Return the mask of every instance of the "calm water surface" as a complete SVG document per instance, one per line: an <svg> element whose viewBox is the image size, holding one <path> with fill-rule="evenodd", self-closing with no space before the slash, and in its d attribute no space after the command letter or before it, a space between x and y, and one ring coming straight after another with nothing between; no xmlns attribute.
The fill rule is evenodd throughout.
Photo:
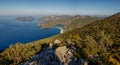
<svg viewBox="0 0 120 65"><path fill-rule="evenodd" d="M45 29L41 29L38 25L37 23L39 22L35 21L18 21L14 19L16 18L12 17L0 17L0 50L1 50L8 47L10 44L15 44L17 42L27 43L33 41L49 37L60 33L60 30L56 28Z"/></svg>

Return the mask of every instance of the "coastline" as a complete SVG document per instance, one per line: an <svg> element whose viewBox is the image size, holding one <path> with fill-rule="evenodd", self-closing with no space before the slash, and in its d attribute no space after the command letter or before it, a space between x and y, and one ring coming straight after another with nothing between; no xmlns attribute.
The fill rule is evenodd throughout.
<svg viewBox="0 0 120 65"><path fill-rule="evenodd" d="M64 30L61 28L60 27L61 32L59 33L63 33Z"/></svg>
<svg viewBox="0 0 120 65"><path fill-rule="evenodd" d="M64 30L62 28L56 27L57 28L60 30L60 34L64 32Z"/></svg>

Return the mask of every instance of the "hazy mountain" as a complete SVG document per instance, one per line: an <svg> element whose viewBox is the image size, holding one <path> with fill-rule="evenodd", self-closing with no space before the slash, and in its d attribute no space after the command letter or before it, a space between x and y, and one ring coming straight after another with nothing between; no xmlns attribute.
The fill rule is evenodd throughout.
<svg viewBox="0 0 120 65"><path fill-rule="evenodd" d="M102 19L97 17L85 16L78 15L74 16L65 18L59 18L59 19L56 17L52 16L52 17L54 20L51 20L48 19L48 16L47 19L48 20L49 20L50 21L49 22L40 23L40 26L43 28L48 28L60 26L60 25L63 26L64 31L65 30L71 30L77 28L79 28L85 25L94 21L96 21ZM46 19L46 16L45 18L42 19ZM51 17L50 17L49 17L50 19L52 18ZM57 19L56 20L56 18L57 18Z"/></svg>

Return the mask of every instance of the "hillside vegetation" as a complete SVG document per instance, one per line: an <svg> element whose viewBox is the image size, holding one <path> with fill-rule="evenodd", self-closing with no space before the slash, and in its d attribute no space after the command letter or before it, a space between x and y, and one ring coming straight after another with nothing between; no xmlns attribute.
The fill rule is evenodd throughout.
<svg viewBox="0 0 120 65"><path fill-rule="evenodd" d="M11 65L19 64L21 62L28 60L34 55L41 51L48 43L52 43L57 39L61 41L61 44L58 44L58 46L67 46L68 48L73 50L72 52L77 58L81 58L88 61L90 65L120 65L120 32L120 13L118 13L102 20L96 21L84 26L80 28L72 29L74 30L67 31L62 34L56 35L56 36L45 39L32 42L28 44L20 44L12 45L8 48L4 50L4 51L0 53L0 64L2 65L6 65L13 64Z"/></svg>
<svg viewBox="0 0 120 65"><path fill-rule="evenodd" d="M120 13L118 13L114 15L99 21L94 22L87 25L81 28L75 29L67 32L57 36L59 37L57 38L63 39L63 41L64 45L70 45L68 44L72 45L74 43L76 48L77 48L76 52L78 57L81 58L81 57L91 61L92 60L96 61L97 62L99 63L97 64L103 65L101 64L106 65L120 65L120 37ZM67 46L69 47L71 46Z"/></svg>

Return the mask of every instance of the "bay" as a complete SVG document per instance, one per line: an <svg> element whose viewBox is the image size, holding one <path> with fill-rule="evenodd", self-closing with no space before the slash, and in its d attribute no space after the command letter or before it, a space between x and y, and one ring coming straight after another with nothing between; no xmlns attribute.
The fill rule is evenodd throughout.
<svg viewBox="0 0 120 65"><path fill-rule="evenodd" d="M53 36L54 35L59 34L60 32L60 30L56 28L42 29L38 26L38 22L36 21L19 21L15 20L15 17L0 17L0 50L2 50L8 47L9 47L9 45L17 43L17 42L26 43L42 39Z"/></svg>

